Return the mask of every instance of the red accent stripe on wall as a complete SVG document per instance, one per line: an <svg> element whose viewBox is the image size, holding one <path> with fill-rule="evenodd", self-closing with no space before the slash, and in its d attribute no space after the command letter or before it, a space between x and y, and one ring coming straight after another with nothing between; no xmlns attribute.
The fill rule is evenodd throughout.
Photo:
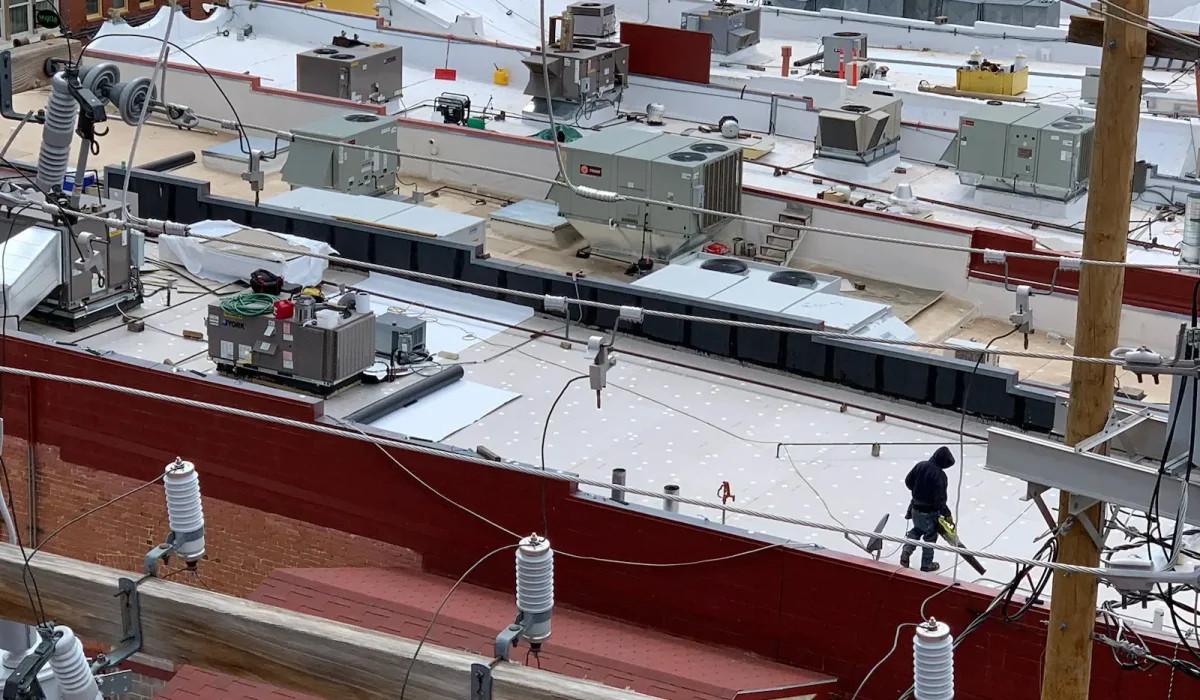
<svg viewBox="0 0 1200 700"><path fill-rule="evenodd" d="M620 42L630 45L629 69L631 73L704 84L709 83L712 39L710 34L642 23L622 22L620 26Z"/></svg>

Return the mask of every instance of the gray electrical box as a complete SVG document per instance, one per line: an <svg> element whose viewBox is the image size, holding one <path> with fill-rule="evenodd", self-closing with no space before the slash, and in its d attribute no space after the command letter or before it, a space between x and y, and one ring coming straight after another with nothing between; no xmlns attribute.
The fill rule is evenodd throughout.
<svg viewBox="0 0 1200 700"><path fill-rule="evenodd" d="M877 92L855 94L841 105L821 109L818 114L818 126L815 155L819 158L829 158L862 164L870 164L895 154L899 149L902 100L891 93Z"/></svg>
<svg viewBox="0 0 1200 700"><path fill-rule="evenodd" d="M573 31L576 36L593 37L601 38L609 36L617 32L617 22L616 7L614 2L574 2L567 7L575 21Z"/></svg>
<svg viewBox="0 0 1200 700"><path fill-rule="evenodd" d="M1054 106L1034 106L988 102L961 116L958 134L943 156L943 160L957 166L961 183L978 187L1064 200L1073 198L1086 190L1093 142L1094 121L1067 108Z"/></svg>
<svg viewBox="0 0 1200 700"><path fill-rule="evenodd" d="M678 135L631 129L614 128L592 133L563 147L572 183L625 195L706 208L729 214L741 212L742 149L736 145ZM561 184L552 187L549 199L558 202L560 211L589 243L592 251L631 260L645 256L664 261L704 244L729 218L720 214L700 214L662 205L647 205L631 201L605 202L580 196Z"/></svg>
<svg viewBox="0 0 1200 700"><path fill-rule="evenodd" d="M549 75L550 93L546 94L541 50L534 52L521 60L529 71L529 80L523 94L533 97L580 104L609 94L621 89L627 84L629 52L628 45L607 41L598 41L582 38L574 38L569 48L557 48L553 45L546 53L546 71Z"/></svg>
<svg viewBox="0 0 1200 700"><path fill-rule="evenodd" d="M859 60L867 60L867 35L861 32L845 31L822 36L823 58L823 69L825 73L836 75L838 71L839 61L848 64L856 55Z"/></svg>
<svg viewBox="0 0 1200 700"><path fill-rule="evenodd" d="M363 146L394 151L398 148L398 117L367 113L346 113L293 129L296 138L291 145L281 174L283 180L293 187L308 187L329 189L352 194L377 195L393 189L399 164L398 155L364 150L354 146ZM304 136L339 142L335 145L306 140Z"/></svg>
<svg viewBox="0 0 1200 700"><path fill-rule="evenodd" d="M385 103L402 95L402 48L398 46L380 46L362 45L350 47L328 46L298 53L296 57L296 88L298 92L327 96L359 102Z"/></svg>
<svg viewBox="0 0 1200 700"><path fill-rule="evenodd" d="M761 12L760 8L721 3L717 3L687 10L682 13L680 27L685 30L705 32L712 35L712 53L717 54L729 54L758 44L760 40L760 32Z"/></svg>
<svg viewBox="0 0 1200 700"><path fill-rule="evenodd" d="M397 356L420 352L425 349L426 321L399 313L389 312L377 317L375 328L375 353L394 360Z"/></svg>
<svg viewBox="0 0 1200 700"><path fill-rule="evenodd" d="M354 313L348 318L341 318L335 328L322 328L311 322L302 326L291 319L277 319L273 315L243 316L227 312L218 304L211 304L208 310L207 331L210 357L221 371L261 377L312 393L326 395L358 381L360 374L375 363L375 335L376 319L374 313Z"/></svg>

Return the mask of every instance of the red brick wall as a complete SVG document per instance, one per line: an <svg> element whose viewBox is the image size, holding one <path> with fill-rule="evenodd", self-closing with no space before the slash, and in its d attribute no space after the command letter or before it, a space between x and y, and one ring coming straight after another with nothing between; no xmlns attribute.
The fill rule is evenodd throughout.
<svg viewBox="0 0 1200 700"><path fill-rule="evenodd" d="M110 493L155 475L178 454L198 464L208 504L217 499L369 537L419 552L425 570L456 577L482 555L510 538L426 491L373 446L352 439L278 427L210 412L42 380L31 383L9 377L0 393L8 435L35 435L37 443L58 446L61 459L132 479L107 484ZM944 586L944 581L829 552L774 549L724 562L692 567L648 568L556 557L556 597L562 604L692 638L711 640L839 677L847 695L890 646L897 624L916 621L921 602ZM550 537L557 550L588 556L647 562L689 561L745 552L762 543L573 494L565 483L548 481L544 490ZM145 365L131 365L43 343L8 338L8 364L238 405L251 410L312 420L319 411L309 402L260 394ZM1010 700L1036 697L1045 631L1043 611L1037 609L1017 625L989 620L960 650L956 697L960 700ZM491 466L396 449L395 456L424 481L457 502L517 532L541 531L542 480ZM1120 671L1105 648L1097 647L1091 700L1163 697L1170 674L1160 668L1150 673ZM210 546L216 558L245 550L223 585L245 591L236 571L266 557L283 526L261 537L262 522L247 516ZM967 586L941 594L927 610L959 631L984 608L993 592ZM911 682L911 653L906 639L899 652L875 674L860 700L892 700ZM145 496L151 525L137 508L109 513L128 531L143 533L127 547L138 554L163 524L160 495ZM511 560L498 556L478 569L471 581L507 591L513 586ZM86 473L64 470L61 479L90 503L102 500ZM1174 650L1156 641L1154 651L1169 658ZM304 529L293 540L312 541ZM260 572L279 565L262 562Z"/></svg>
<svg viewBox="0 0 1200 700"><path fill-rule="evenodd" d="M419 557L410 550L208 497L204 498L207 554L198 569L198 575L214 590L241 596L250 595L276 568L361 566L420 567ZM163 488L156 484L106 507L62 531L44 550L123 569L141 571L143 554L166 537L167 525ZM39 541L70 520L140 485L141 481L61 461L57 447L39 447L36 458L36 486ZM16 520L24 542L28 543L27 442L10 436L4 440L4 459L12 486ZM181 564L173 559L163 572L175 571ZM175 579L196 584L189 573Z"/></svg>

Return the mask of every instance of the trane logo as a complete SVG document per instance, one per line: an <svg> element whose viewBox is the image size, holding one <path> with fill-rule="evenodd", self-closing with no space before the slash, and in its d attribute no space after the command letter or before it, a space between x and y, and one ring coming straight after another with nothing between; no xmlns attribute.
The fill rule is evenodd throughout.
<svg viewBox="0 0 1200 700"><path fill-rule="evenodd" d="M579 170L582 175L586 175L599 177L602 176L602 168L597 166L592 166L584 164L580 166Z"/></svg>

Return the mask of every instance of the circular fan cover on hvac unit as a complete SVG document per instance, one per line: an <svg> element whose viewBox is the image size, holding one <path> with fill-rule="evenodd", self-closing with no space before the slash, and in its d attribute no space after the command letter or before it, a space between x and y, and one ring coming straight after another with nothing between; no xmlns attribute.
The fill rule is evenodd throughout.
<svg viewBox="0 0 1200 700"><path fill-rule="evenodd" d="M1094 122L1093 118L1081 115L1068 115L1062 118L1065 121L1081 124L1090 124Z"/></svg>
<svg viewBox="0 0 1200 700"><path fill-rule="evenodd" d="M712 259L704 261L701 265L701 269L720 272L730 274L744 274L748 269L747 264L741 260L722 258L720 259Z"/></svg>
<svg viewBox="0 0 1200 700"><path fill-rule="evenodd" d="M338 49L334 48L326 47L324 48L319 48L314 50L314 53L318 55L331 55L339 53Z"/></svg>
<svg viewBox="0 0 1200 700"><path fill-rule="evenodd" d="M720 153L728 151L728 147L722 144L714 143L698 143L691 146L691 150L701 153Z"/></svg>
<svg viewBox="0 0 1200 700"><path fill-rule="evenodd" d="M841 107L841 110L854 113L865 113L869 112L871 108L867 106L863 105L853 104L848 104Z"/></svg>
<svg viewBox="0 0 1200 700"><path fill-rule="evenodd" d="M380 116L374 114L356 113L348 115L344 116L345 121L362 123L378 121Z"/></svg>
<svg viewBox="0 0 1200 700"><path fill-rule="evenodd" d="M817 278L809 272L790 270L774 272L768 277L768 281L795 287L815 288L817 284Z"/></svg>
<svg viewBox="0 0 1200 700"><path fill-rule="evenodd" d="M352 60L356 57L352 54L344 53L338 53L331 56L331 58L341 60Z"/></svg>
<svg viewBox="0 0 1200 700"><path fill-rule="evenodd" d="M683 151L671 154L668 157L672 160L680 162L696 162L705 160L705 156L703 154L689 151Z"/></svg>
<svg viewBox="0 0 1200 700"><path fill-rule="evenodd" d="M1055 122L1051 125L1054 128L1064 130L1079 130L1083 128L1080 125L1073 123L1065 121L1061 121Z"/></svg>
<svg viewBox="0 0 1200 700"><path fill-rule="evenodd" d="M596 44L596 40L594 39L582 37L577 37L573 39L573 40L576 45L585 46L593 46Z"/></svg>
<svg viewBox="0 0 1200 700"><path fill-rule="evenodd" d="M604 48L618 48L622 47L622 43L614 42L608 41L610 42L602 42L598 44L599 47Z"/></svg>

